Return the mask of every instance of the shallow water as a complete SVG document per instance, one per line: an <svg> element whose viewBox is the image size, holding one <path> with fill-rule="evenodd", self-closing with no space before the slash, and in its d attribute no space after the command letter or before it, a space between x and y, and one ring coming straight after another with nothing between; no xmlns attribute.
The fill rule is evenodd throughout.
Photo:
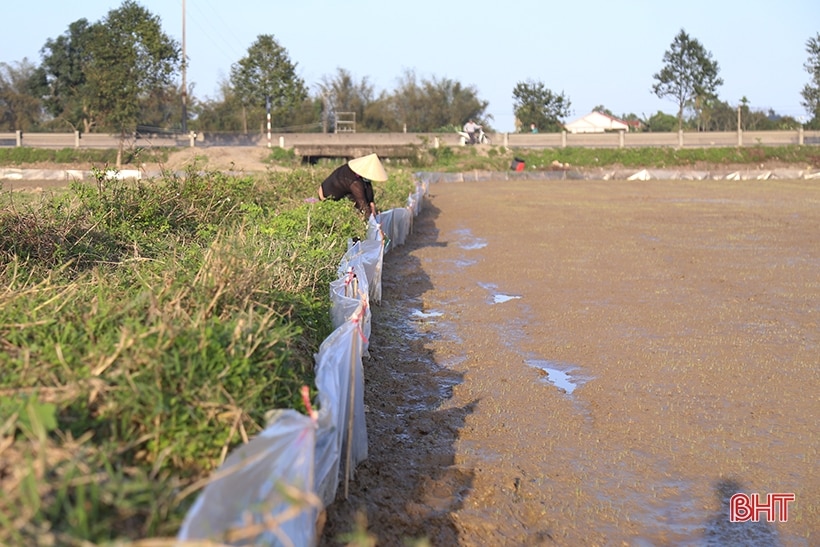
<svg viewBox="0 0 820 547"><path fill-rule="evenodd" d="M572 394L574 390L578 387L579 383L570 372L574 372L578 367L564 365L546 360L530 359L525 361L528 366L537 368L545 372L547 376L545 380L568 394Z"/></svg>

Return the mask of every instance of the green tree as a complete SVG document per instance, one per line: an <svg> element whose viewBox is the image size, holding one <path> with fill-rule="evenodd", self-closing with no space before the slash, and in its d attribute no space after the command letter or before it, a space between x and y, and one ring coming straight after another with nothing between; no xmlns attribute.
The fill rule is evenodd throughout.
<svg viewBox="0 0 820 547"><path fill-rule="evenodd" d="M646 121L634 113L625 113L620 117L623 121L635 123L630 128L630 130L638 131L638 132L646 130Z"/></svg>
<svg viewBox="0 0 820 547"><path fill-rule="evenodd" d="M415 72L408 70L400 77L398 86L385 105L387 112L392 113L393 119L386 124L394 130L406 130L410 132L423 132L448 131L461 126L470 118L489 129L489 119L485 112L489 102L479 99L477 89L473 86L465 86L459 82L446 78L418 79Z"/></svg>
<svg viewBox="0 0 820 547"><path fill-rule="evenodd" d="M652 90L659 98L670 97L675 101L678 107L678 130L682 130L684 109L689 106L697 111L705 101L716 98L716 89L724 82L719 76L719 67L717 62L712 60L712 55L695 39L691 38L682 28L664 55L663 59L664 65L660 72L652 75L657 82L652 86Z"/></svg>
<svg viewBox="0 0 820 547"><path fill-rule="evenodd" d="M173 80L178 71L180 60L180 46L162 31L160 19L132 0L125 0L119 8L110 11L100 22L91 25L84 18L72 23L66 33L54 40L48 40L42 51L43 61L39 73L39 86L47 109L55 117L64 121L76 129L81 126L87 132L96 128L120 133L120 140L117 163L120 164L126 136L134 132L141 117L151 112L149 123L163 123L168 121L167 105L158 106L162 101L176 101Z"/></svg>
<svg viewBox="0 0 820 547"><path fill-rule="evenodd" d="M173 85L167 85L150 89L140 101L139 125L137 127L140 132L182 132L182 104L181 87Z"/></svg>
<svg viewBox="0 0 820 547"><path fill-rule="evenodd" d="M116 165L121 165L121 158L126 137L135 131L141 111L141 102L147 100L152 92L172 85L180 63L180 49L177 43L162 31L160 19L132 0L127 0L117 9L111 10L101 22L92 26L88 44L89 56L84 65L84 72L86 79L85 92L89 94L91 110L98 113L100 125L121 134Z"/></svg>
<svg viewBox="0 0 820 547"><path fill-rule="evenodd" d="M805 85L801 93L803 99L801 103L809 114L813 116L812 127L820 127L820 32L817 36L810 38L806 43L806 50L809 55L804 67L811 77L811 81Z"/></svg>
<svg viewBox="0 0 820 547"><path fill-rule="evenodd" d="M356 82L350 72L342 68L338 68L334 77L324 76L319 86L319 98L323 104L323 131L333 130L337 112L353 112L356 116L357 124L360 128L365 126L365 112L368 106L374 99L374 87L368 81L366 77Z"/></svg>
<svg viewBox="0 0 820 547"><path fill-rule="evenodd" d="M201 132L207 131L218 132L238 132L242 130L243 124L243 110L241 102L227 80L221 80L219 84L219 94L217 98L191 102L189 111L193 118L189 124L189 128Z"/></svg>
<svg viewBox="0 0 820 547"><path fill-rule="evenodd" d="M295 132L321 132L322 128L321 121L323 113L323 102L321 98L317 97L307 97L304 101L290 112L290 116L288 120L288 127L282 130L291 130Z"/></svg>
<svg viewBox="0 0 820 547"><path fill-rule="evenodd" d="M528 80L524 82L518 82L513 90L513 111L516 118L525 127L529 127L532 122L543 132L560 132L563 128L564 119L569 115L571 102L563 93L557 94L547 88L543 82L539 81Z"/></svg>
<svg viewBox="0 0 820 547"><path fill-rule="evenodd" d="M676 117L665 113L659 110L657 113L651 116L646 121L646 125L649 132L670 132L674 131L678 121Z"/></svg>
<svg viewBox="0 0 820 547"><path fill-rule="evenodd" d="M25 58L21 62L16 63L16 67L5 63L0 63L0 128L9 131L28 131L40 123L42 116L42 104L32 92L36 76L36 67Z"/></svg>
<svg viewBox="0 0 820 547"><path fill-rule="evenodd" d="M102 21L91 25L85 18L71 23L65 33L55 39L49 39L41 50L42 62L38 70L38 89L47 110L54 118L76 130L89 132L97 128L119 132L123 136L136 129L138 121L147 126L166 128L180 118L179 109L180 97L172 82L179 63L179 46L162 32L160 19L132 1L126 1L118 9L110 11Z"/></svg>
<svg viewBox="0 0 820 547"><path fill-rule="evenodd" d="M395 99L394 95L383 90L376 99L368 104L364 112L366 130L377 132L402 131L402 126L396 117L395 108Z"/></svg>
<svg viewBox="0 0 820 547"><path fill-rule="evenodd" d="M705 131L735 131L737 128L737 108L731 107L727 102L716 100L708 105L708 109L702 117L704 125L702 129Z"/></svg>
<svg viewBox="0 0 820 547"><path fill-rule="evenodd" d="M55 119L60 120L75 130L90 132L97 122L97 114L92 110L91 95L87 92L85 66L90 60L91 50L89 44L92 35L90 23L84 18L70 24L66 32L55 39L49 39L41 50L42 62L37 70L38 96L42 97L46 109Z"/></svg>
<svg viewBox="0 0 820 547"><path fill-rule="evenodd" d="M271 103L271 119L273 125L285 126L291 117L291 111L301 105L307 98L308 94L303 80L296 75L296 64L290 61L287 50L280 45L272 35L259 35L254 43L250 46L246 55L231 67L230 81L236 95L242 105L243 131L248 132L248 114L263 120L268 97Z"/></svg>

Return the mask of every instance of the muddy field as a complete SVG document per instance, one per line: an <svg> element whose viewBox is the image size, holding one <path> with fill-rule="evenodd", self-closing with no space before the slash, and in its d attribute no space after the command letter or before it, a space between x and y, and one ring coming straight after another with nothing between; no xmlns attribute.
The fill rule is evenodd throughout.
<svg viewBox="0 0 820 547"><path fill-rule="evenodd" d="M424 538L435 546L524 545L763 545L806 546L820 544L820 474L818 470L818 411L820 407L820 185L815 181L524 181L435 183L409 242L386 256L383 303L375 308L369 360L365 361L370 453L349 489L329 510L322 545L329 546L361 515L377 545L403 545L407 538ZM734 494L794 493L786 522L730 523L729 498Z"/></svg>

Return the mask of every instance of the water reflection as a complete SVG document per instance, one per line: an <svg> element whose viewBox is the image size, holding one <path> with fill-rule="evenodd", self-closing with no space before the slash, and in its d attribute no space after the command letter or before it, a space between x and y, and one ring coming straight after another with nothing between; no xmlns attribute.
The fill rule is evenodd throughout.
<svg viewBox="0 0 820 547"><path fill-rule="evenodd" d="M554 385L568 394L572 394L581 381L573 377L570 373L578 369L576 367L562 364L547 360L535 359L527 359L526 364L544 371L547 375L545 380Z"/></svg>

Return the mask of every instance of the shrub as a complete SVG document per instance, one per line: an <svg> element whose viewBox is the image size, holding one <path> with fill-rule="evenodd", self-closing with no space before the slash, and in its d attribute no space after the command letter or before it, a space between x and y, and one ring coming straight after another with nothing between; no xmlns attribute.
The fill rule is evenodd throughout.
<svg viewBox="0 0 820 547"><path fill-rule="evenodd" d="M350 237L364 237L365 223L348 201L307 203L321 174L310 169L260 179L191 171L154 180L113 181L97 170L93 184L73 184L69 193L19 207L10 199L0 210L0 278L5 289L0 296L0 370L1 435L12 435L13 444L0 453L0 487L11 494L0 499L0 543L28 544L47 540L61 544L174 534L192 498L180 495L217 466L232 447L263 429L268 408L302 408L299 387L313 382L313 354L330 331L328 288Z"/></svg>

